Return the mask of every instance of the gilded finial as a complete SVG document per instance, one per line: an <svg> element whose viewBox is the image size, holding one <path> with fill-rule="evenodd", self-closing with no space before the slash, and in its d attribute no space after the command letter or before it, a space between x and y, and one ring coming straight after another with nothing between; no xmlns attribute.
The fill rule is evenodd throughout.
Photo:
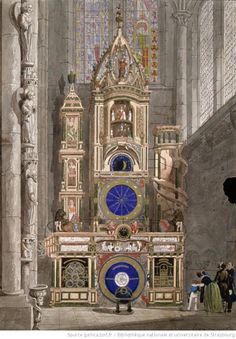
<svg viewBox="0 0 236 339"><path fill-rule="evenodd" d="M69 84L75 84L76 78L76 74L71 71L68 75L68 80Z"/></svg>
<svg viewBox="0 0 236 339"><path fill-rule="evenodd" d="M121 28L122 28L123 24L123 18L122 16L120 4L119 4L117 9L116 18L117 25L118 29Z"/></svg>

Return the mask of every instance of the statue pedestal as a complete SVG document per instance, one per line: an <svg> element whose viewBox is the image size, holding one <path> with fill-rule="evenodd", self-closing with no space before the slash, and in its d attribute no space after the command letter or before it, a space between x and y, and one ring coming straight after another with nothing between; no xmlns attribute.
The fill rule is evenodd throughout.
<svg viewBox="0 0 236 339"><path fill-rule="evenodd" d="M31 330L33 326L33 308L26 300L26 295L15 296L11 296L5 295L7 296L0 296L0 330Z"/></svg>

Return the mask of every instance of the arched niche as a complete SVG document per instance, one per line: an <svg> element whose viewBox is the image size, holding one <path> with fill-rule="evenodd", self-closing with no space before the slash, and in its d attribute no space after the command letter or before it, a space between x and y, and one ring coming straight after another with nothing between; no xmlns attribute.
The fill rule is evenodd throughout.
<svg viewBox="0 0 236 339"><path fill-rule="evenodd" d="M134 110L128 100L117 100L119 101L115 101L110 110L110 134L111 138L120 138L124 137L133 138L133 132Z"/></svg>

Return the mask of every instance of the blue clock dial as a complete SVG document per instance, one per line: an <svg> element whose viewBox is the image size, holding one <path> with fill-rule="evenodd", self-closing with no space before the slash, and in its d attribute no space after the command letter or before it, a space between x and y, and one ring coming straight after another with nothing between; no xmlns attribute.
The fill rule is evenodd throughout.
<svg viewBox="0 0 236 339"><path fill-rule="evenodd" d="M112 161L111 166L111 170L114 171L120 171L124 172L128 171L132 171L132 163L129 157L125 155L117 155Z"/></svg>
<svg viewBox="0 0 236 339"><path fill-rule="evenodd" d="M130 298L134 300L138 298L142 292L146 284L145 273L142 266L140 262L131 257L123 255L122 256L113 256L104 263L100 270L98 279L100 288L105 297L112 301L117 302L117 297L120 299L126 298ZM122 301L125 303L125 300Z"/></svg>
<svg viewBox="0 0 236 339"><path fill-rule="evenodd" d="M115 293L119 287L128 287L133 293L137 288L140 280L139 278L139 274L137 270L132 264L125 262L119 262L112 265L111 266L107 271L105 275L105 283L108 289L111 293L115 295Z"/></svg>
<svg viewBox="0 0 236 339"><path fill-rule="evenodd" d="M106 203L110 211L114 214L118 216L124 216L129 214L134 210L137 205L137 198L136 194L133 189L126 185L116 185L109 190L106 197Z"/></svg>

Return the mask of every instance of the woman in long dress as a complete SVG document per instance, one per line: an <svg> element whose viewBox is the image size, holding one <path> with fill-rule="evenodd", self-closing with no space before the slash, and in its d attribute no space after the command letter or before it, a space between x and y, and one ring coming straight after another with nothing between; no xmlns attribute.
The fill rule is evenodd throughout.
<svg viewBox="0 0 236 339"><path fill-rule="evenodd" d="M201 279L201 283L205 284L204 285L204 298L203 298L205 310L208 312L217 313L223 312L223 305L219 287L217 283L211 280L211 278L204 272L197 272L197 276Z"/></svg>

